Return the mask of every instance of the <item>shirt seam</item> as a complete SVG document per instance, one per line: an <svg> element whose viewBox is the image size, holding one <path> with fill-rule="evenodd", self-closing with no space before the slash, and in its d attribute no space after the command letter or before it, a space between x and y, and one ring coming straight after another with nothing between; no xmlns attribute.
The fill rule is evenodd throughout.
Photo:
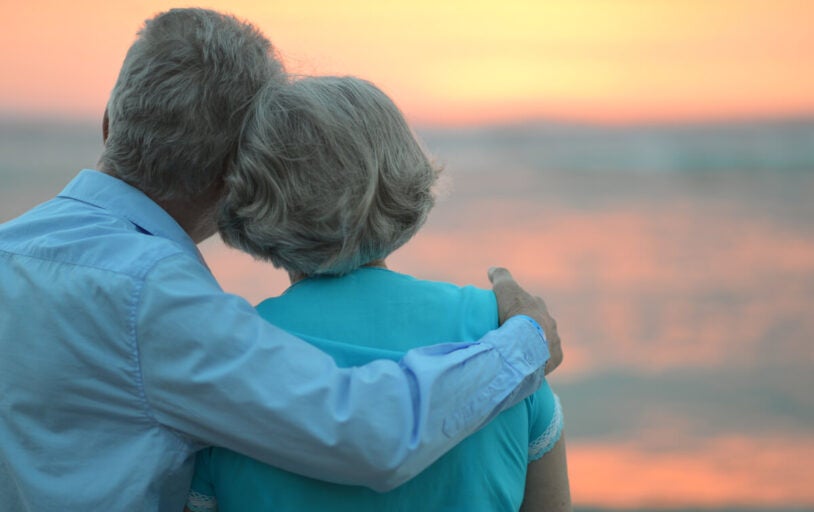
<svg viewBox="0 0 814 512"><path fill-rule="evenodd" d="M89 264L85 263L46 257L41 255L15 250L4 247L0 247L0 252L13 256L28 258L40 261L72 266L79 268L84 268L126 276L138 280L143 280L148 273L156 264L165 259L178 255L186 254L178 248L174 248L173 252L159 256L154 259L148 259L143 265L136 268L132 271L125 269L118 269ZM166 252L166 249L160 250L147 251L149 252Z"/></svg>
<svg viewBox="0 0 814 512"><path fill-rule="evenodd" d="M152 405L146 392L144 385L142 360L140 354L138 328L138 313L143 295L144 286L148 275L162 262L171 258L178 257L189 257L184 253L180 252L167 255L158 259L150 265L149 269L144 273L144 277L140 280L134 293L130 315L132 350L136 370L137 386L143 405L145 413L152 422L157 426L169 432L178 440L181 445L186 446L189 440L182 433L177 431L162 424L154 414Z"/></svg>
<svg viewBox="0 0 814 512"><path fill-rule="evenodd" d="M144 389L142 367L138 340L137 317L142 295L145 279L140 279L136 284L135 288L131 296L131 305L128 319L130 328L129 336L131 347L131 357L133 361L135 369L135 382L144 412L148 419L157 425L160 425L152 410Z"/></svg>

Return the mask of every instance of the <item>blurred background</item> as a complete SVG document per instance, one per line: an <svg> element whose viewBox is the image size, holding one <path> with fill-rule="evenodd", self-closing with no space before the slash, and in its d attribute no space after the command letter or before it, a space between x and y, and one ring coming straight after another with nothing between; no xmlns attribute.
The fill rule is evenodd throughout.
<svg viewBox="0 0 814 512"><path fill-rule="evenodd" d="M391 257L391 268L421 277L487 287L486 268L496 264L507 266L527 289L544 297L559 323L566 350L565 364L549 379L564 403L573 499L579 510L617 509L814 510L814 113L814 4L806 0L607 0L466 2L330 0L244 1L198 3L253 21L272 41L290 71L308 74L354 74L375 82L395 99L437 160L445 165L446 180L438 204L421 234ZM53 196L83 167L94 167L101 147L100 118L124 55L144 19L178 4L162 1L37 1L4 4L0 37L0 223ZM212 240L202 250L224 288L256 302L285 290L288 277Z"/></svg>

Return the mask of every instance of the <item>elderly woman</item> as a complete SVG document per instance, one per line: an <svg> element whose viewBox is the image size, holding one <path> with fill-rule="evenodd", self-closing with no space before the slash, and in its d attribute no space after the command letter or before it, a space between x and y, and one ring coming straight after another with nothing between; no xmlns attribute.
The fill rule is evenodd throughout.
<svg viewBox="0 0 814 512"><path fill-rule="evenodd" d="M386 269L385 258L416 234L434 203L432 191L438 173L421 148L396 106L373 84L353 77L304 78L282 88L277 84L262 91L246 121L238 156L227 180L227 195L222 204L219 221L222 238L229 244L288 271L293 285L281 296L263 301L257 308L264 318L329 352L341 366L355 367L377 358L397 359L418 340L427 345L446 341L475 340L499 325L496 302L492 291L421 280ZM437 461L416 478L388 493L318 481L277 469L225 449L211 448L200 452L187 507L194 512L262 510L287 511L460 511L571 510L560 404L545 382L539 391L506 412Z"/></svg>

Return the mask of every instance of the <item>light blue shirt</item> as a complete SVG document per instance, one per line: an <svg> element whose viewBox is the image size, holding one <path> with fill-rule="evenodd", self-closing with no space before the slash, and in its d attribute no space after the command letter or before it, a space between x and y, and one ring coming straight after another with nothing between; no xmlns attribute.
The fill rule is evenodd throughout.
<svg viewBox="0 0 814 512"><path fill-rule="evenodd" d="M0 226L0 501L4 510L179 510L183 507L197 449L215 444L307 476L387 491L409 479L480 426L539 387L549 353L540 327L528 317L516 317L478 341L412 349L400 361L380 360L349 369L338 368L330 356L262 320L245 300L222 291L202 260L192 240L168 214L138 190L108 175L85 169L56 198Z"/></svg>
<svg viewBox="0 0 814 512"><path fill-rule="evenodd" d="M435 512L498 512L519 510L524 497L527 463L548 453L560 437L563 425L561 407L546 382L533 395L501 414L485 427L466 439L412 480L387 493L378 493L362 487L337 485L292 474L222 448L208 448L199 452L187 507L194 512L233 512L256 511L293 512L412 512L424 510ZM493 291L422 280L380 268L360 268L345 276L310 278L296 283L282 295L262 302L257 308L263 318L321 348L344 367L358 366L379 358L399 359L404 352L424 343L477 339L498 326L498 311Z"/></svg>

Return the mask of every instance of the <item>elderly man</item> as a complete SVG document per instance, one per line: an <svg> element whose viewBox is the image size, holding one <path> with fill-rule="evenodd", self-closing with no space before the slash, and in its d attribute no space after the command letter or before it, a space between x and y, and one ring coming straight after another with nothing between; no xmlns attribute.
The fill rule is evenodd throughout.
<svg viewBox="0 0 814 512"><path fill-rule="evenodd" d="M328 355L263 321L246 301L222 291L208 270L195 245L216 232L213 211L221 195L225 166L235 149L243 113L262 84L285 77L268 41L251 26L213 11L180 8L149 19L127 55L109 101L103 125L105 144L98 171L83 170L58 196L0 227L0 501L4 510L181 510L197 449L211 444L226 447L288 470L323 479L387 490L410 478L501 411L537 389L547 361L549 371L562 360L556 329L541 300L530 297L502 270L493 273L503 326L477 342L430 347L409 351L400 362L379 361L351 369L339 369Z"/></svg>

